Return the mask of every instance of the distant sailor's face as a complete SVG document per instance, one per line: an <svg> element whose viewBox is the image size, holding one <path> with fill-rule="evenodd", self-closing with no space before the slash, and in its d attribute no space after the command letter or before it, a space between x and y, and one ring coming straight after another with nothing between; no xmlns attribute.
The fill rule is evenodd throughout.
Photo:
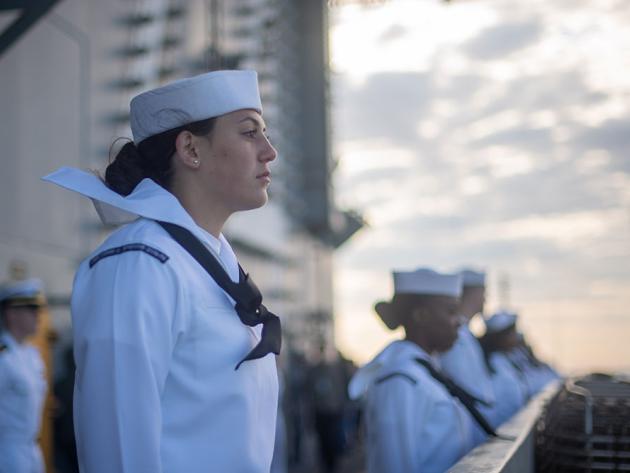
<svg viewBox="0 0 630 473"><path fill-rule="evenodd" d="M442 296L434 296L430 313L430 320L427 328L430 332L433 344L436 351L443 352L451 348L457 339L460 322L460 318L458 315L458 299L454 297Z"/></svg>
<svg viewBox="0 0 630 473"><path fill-rule="evenodd" d="M11 318L11 326L19 333L27 337L35 335L37 331L39 320L39 308L35 306L20 306L18 307L13 307L7 310L7 316Z"/></svg>
<svg viewBox="0 0 630 473"><path fill-rule="evenodd" d="M519 345L519 338L515 326L512 329L506 330L500 340L500 345L499 349L502 351L509 351L513 349Z"/></svg>
<svg viewBox="0 0 630 473"><path fill-rule="evenodd" d="M460 302L461 305L460 312L473 314L478 313L483 313L485 302L485 287L465 287Z"/></svg>

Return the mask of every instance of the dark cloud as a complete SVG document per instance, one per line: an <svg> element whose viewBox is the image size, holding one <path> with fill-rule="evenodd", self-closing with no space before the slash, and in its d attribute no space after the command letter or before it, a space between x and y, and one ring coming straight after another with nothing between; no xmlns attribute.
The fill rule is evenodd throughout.
<svg viewBox="0 0 630 473"><path fill-rule="evenodd" d="M486 221L499 221L510 218L519 218L608 209L618 207L620 197L610 188L604 171L599 171L599 175L594 172L587 174L578 172L575 161L564 161L559 163L549 162L533 171L500 179L489 180L490 184L484 192L466 198L463 202L464 207L462 213L475 215ZM545 157L538 157L539 161Z"/></svg>
<svg viewBox="0 0 630 473"><path fill-rule="evenodd" d="M442 84L439 78L434 79L436 92L441 96L446 96L459 103L466 102L470 100L479 90L484 88L489 82L482 77L482 75L469 74L449 76L445 82Z"/></svg>
<svg viewBox="0 0 630 473"><path fill-rule="evenodd" d="M591 106L607 99L607 95L589 88L586 82L584 72L578 68L561 72L552 71L541 73L537 75L512 79L508 84L496 84L485 80L486 87L491 87L499 92L497 97L483 106L468 110L465 115L458 117L460 123L464 123L468 120L485 118L507 110L511 110L526 114L536 112L542 109L552 110L560 115L563 120L572 118L565 113L563 109L577 105Z"/></svg>
<svg viewBox="0 0 630 473"><path fill-rule="evenodd" d="M464 50L470 58L485 60L497 59L506 56L535 43L540 39L543 31L543 27L538 19L529 19L531 20L505 23L484 30L464 46Z"/></svg>
<svg viewBox="0 0 630 473"><path fill-rule="evenodd" d="M544 128L515 127L508 129L493 133L481 139L471 142L471 146L479 149L484 147L500 145L532 151L544 153L552 148L553 142L550 129ZM504 159L510 159L508 154Z"/></svg>
<svg viewBox="0 0 630 473"><path fill-rule="evenodd" d="M426 114L432 99L432 82L430 74L416 73L381 73L369 77L365 84L356 86L343 80L338 81L335 91L335 100L338 104L336 122L340 136L344 139L383 139L397 143L416 144L418 140L417 123Z"/></svg>
<svg viewBox="0 0 630 473"><path fill-rule="evenodd" d="M621 119L614 119L608 120L596 127L582 127L574 139L572 144L576 153L577 152L588 150L603 150L608 152L612 158L611 167L612 170L630 173L630 117L625 117Z"/></svg>

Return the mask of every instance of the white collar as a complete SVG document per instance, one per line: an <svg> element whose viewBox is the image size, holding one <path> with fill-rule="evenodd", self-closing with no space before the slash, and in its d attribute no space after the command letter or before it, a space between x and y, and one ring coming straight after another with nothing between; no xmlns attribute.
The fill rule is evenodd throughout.
<svg viewBox="0 0 630 473"><path fill-rule="evenodd" d="M219 240L213 235L208 232L204 229L200 227L199 229L204 238L201 240L204 245L218 257L220 256L223 247L222 243L222 239L223 235L221 234Z"/></svg>
<svg viewBox="0 0 630 473"><path fill-rule="evenodd" d="M385 356L385 352L388 352L387 356L389 360L398 360L420 358L425 359L433 363L434 361L433 357L418 345L416 343L406 340L398 340L389 345L381 354Z"/></svg>
<svg viewBox="0 0 630 473"><path fill-rule="evenodd" d="M197 225L175 196L149 178L143 179L128 196L123 196L108 188L102 180L95 174L74 168L63 167L41 179L50 182L87 197L92 200L99 215L104 224L118 225L131 222L140 217L177 224L189 230L205 243L219 255L222 247L229 246L222 234L217 239Z"/></svg>
<svg viewBox="0 0 630 473"><path fill-rule="evenodd" d="M20 344L17 341L10 333L8 330L4 329L0 334L0 338L7 346L8 347L13 349L20 348Z"/></svg>
<svg viewBox="0 0 630 473"><path fill-rule="evenodd" d="M358 399L364 396L372 382L382 375L382 370L401 364L409 360L420 358L425 359L435 366L435 360L424 350L415 343L405 340L396 340L390 344L370 362L358 370L352 378L348 386L348 394L351 399Z"/></svg>

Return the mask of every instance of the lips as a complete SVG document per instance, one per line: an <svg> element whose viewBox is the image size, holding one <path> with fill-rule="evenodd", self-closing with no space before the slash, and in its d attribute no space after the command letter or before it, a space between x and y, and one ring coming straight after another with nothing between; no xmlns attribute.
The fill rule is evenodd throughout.
<svg viewBox="0 0 630 473"><path fill-rule="evenodd" d="M269 182L271 182L271 173L268 171L264 171L264 172L256 176L257 179L260 179Z"/></svg>

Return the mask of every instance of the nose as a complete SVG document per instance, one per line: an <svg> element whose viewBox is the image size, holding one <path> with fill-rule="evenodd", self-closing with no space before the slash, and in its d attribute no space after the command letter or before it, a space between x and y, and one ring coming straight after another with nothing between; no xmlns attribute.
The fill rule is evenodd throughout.
<svg viewBox="0 0 630 473"><path fill-rule="evenodd" d="M277 151L276 150L267 137L264 137L264 144L260 156L261 161L266 162L270 162L276 159L277 155Z"/></svg>

